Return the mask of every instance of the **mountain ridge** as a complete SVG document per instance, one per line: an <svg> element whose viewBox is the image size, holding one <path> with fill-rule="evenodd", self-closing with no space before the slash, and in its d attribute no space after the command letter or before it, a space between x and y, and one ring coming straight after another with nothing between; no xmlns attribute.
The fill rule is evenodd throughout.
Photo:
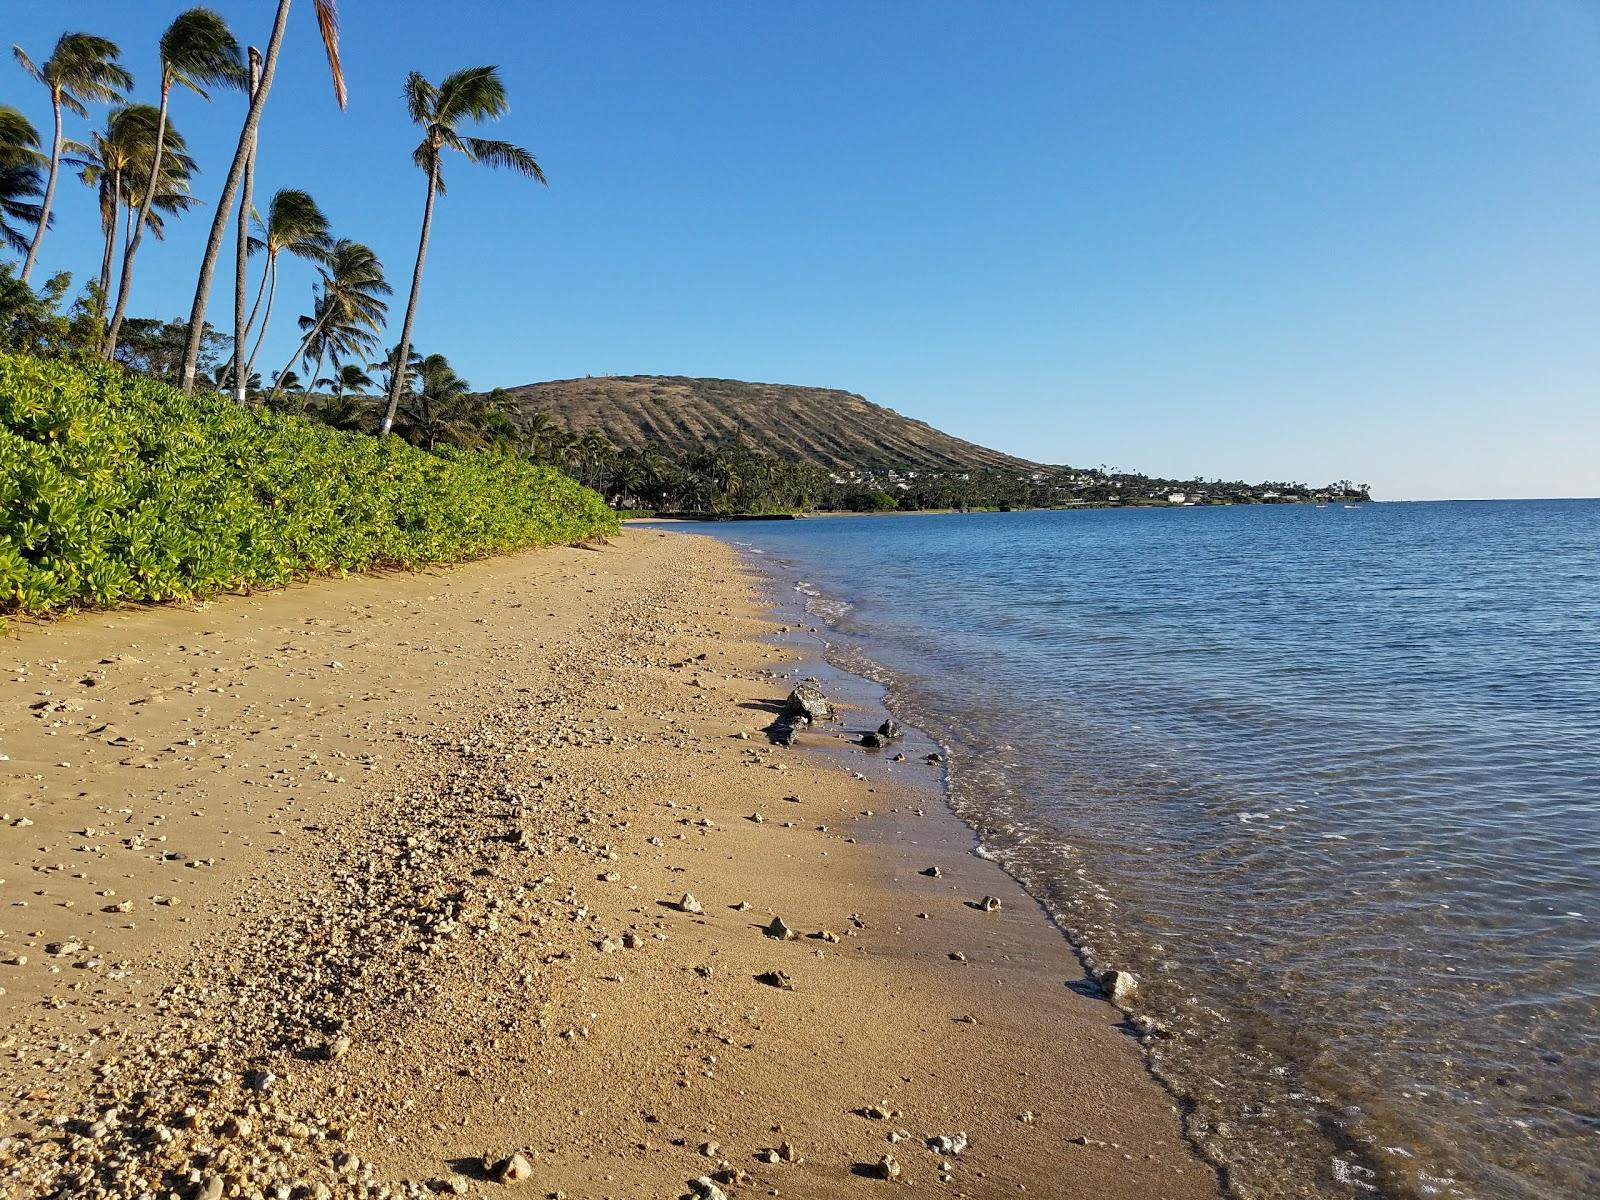
<svg viewBox="0 0 1600 1200"><path fill-rule="evenodd" d="M555 380L500 389L506 415L523 429L537 412L574 434L597 428L618 447L642 450L657 444L679 455L738 436L753 447L790 461L820 466L837 473L869 469L1038 471L1045 465L968 441L841 389L687 376L632 375Z"/></svg>

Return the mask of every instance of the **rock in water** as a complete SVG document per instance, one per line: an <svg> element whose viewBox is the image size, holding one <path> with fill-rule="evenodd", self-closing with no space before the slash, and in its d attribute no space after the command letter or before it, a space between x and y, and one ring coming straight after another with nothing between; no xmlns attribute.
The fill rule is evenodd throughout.
<svg viewBox="0 0 1600 1200"><path fill-rule="evenodd" d="M833 709L820 687L814 679L807 679L795 687L787 697L783 712L785 716L815 723L826 721L833 717Z"/></svg>
<svg viewBox="0 0 1600 1200"><path fill-rule="evenodd" d="M885 742L896 740L903 736L903 729L894 719L889 719L882 723L876 732L878 737Z"/></svg>
<svg viewBox="0 0 1600 1200"><path fill-rule="evenodd" d="M1131 1001L1138 989L1138 981L1131 973L1115 969L1108 969L1101 974L1098 981L1105 993L1114 1003L1125 1004Z"/></svg>
<svg viewBox="0 0 1600 1200"><path fill-rule="evenodd" d="M859 744L868 748L880 748L884 745L884 741L876 732L867 732L862 734L859 740Z"/></svg>
<svg viewBox="0 0 1600 1200"><path fill-rule="evenodd" d="M775 723L771 728L772 740L780 746L791 747L796 744L799 733L797 725L790 721Z"/></svg>

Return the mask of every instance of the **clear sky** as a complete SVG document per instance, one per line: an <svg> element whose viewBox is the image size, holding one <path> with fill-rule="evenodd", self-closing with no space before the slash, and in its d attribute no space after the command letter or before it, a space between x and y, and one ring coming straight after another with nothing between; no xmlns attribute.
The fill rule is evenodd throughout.
<svg viewBox="0 0 1600 1200"><path fill-rule="evenodd" d="M479 388L588 374L683 373L847 388L962 436L1039 460L1189 475L1371 481L1380 498L1600 495L1600 0L1190 3L862 0L719 3L342 0L349 111L335 108L308 0L299 0L263 125L258 196L284 185L309 189L342 234L372 244L404 297L424 195L399 91L406 74L498 62L509 85L513 111L489 131L535 151L551 187L456 163L438 210L415 339L424 351L442 351ZM41 58L64 28L91 30L119 41L145 101L156 97L155 41L181 0L0 0L4 36ZM210 211L197 209L168 238L142 247L132 312L185 316ZM237 93L206 103L182 93L173 116L203 166L196 192L215 201L244 110ZM64 182L42 267L94 271L99 233L87 188ZM310 269L287 267L266 366L275 370L291 350L292 316L309 308ZM240 40L265 45L274 5L268 0L220 0ZM46 95L8 60L0 69L0 96L48 126ZM230 326L231 272L222 271L210 318Z"/></svg>

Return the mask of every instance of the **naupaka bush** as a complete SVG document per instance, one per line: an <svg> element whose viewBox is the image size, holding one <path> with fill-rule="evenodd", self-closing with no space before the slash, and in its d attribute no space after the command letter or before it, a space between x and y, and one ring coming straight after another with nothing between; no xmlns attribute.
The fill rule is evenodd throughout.
<svg viewBox="0 0 1600 1200"><path fill-rule="evenodd" d="M555 470L497 452L423 452L399 440L339 431L211 395L184 396L174 388L115 367L0 354L0 609L33 613L129 601L166 601L243 587L279 585L307 575L461 560L535 546L571 542L615 532L618 520L597 495Z"/></svg>

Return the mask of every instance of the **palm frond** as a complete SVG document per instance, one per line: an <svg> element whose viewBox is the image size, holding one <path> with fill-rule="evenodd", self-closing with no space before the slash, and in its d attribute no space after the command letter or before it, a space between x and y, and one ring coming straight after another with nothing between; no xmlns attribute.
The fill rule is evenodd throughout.
<svg viewBox="0 0 1600 1200"><path fill-rule="evenodd" d="M544 173L531 152L508 142L467 137L462 140L472 160L495 167L510 169L526 177L532 178L543 184L547 183Z"/></svg>
<svg viewBox="0 0 1600 1200"><path fill-rule="evenodd" d="M243 88L248 86L248 70L239 44L222 17L211 9L196 7L181 13L164 32L160 41L160 55L165 75L172 82L184 85L204 98L209 98L203 85Z"/></svg>
<svg viewBox="0 0 1600 1200"><path fill-rule="evenodd" d="M487 65L459 70L446 77L439 86L435 117L437 123L454 126L464 119L479 121L498 118L509 109L507 94L497 66Z"/></svg>
<svg viewBox="0 0 1600 1200"><path fill-rule="evenodd" d="M336 100L341 109L347 108L347 94L339 52L339 29L337 8L335 0L315 0L315 8L320 34L324 47Z"/></svg>

